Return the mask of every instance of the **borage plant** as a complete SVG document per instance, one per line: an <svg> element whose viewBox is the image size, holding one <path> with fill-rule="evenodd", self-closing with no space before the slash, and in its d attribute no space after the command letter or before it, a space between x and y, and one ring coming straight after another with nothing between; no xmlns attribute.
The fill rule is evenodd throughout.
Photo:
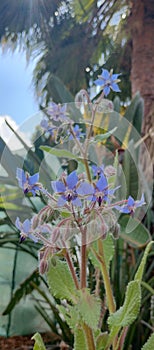
<svg viewBox="0 0 154 350"><path fill-rule="evenodd" d="M90 156L91 146L100 145L110 136L114 130L96 135L95 124L95 119L100 109L106 106L104 97L108 95L111 89L119 93L118 80L118 74L104 70L95 82L102 90L98 98L92 103L86 91L81 89L76 98L76 106L81 109L86 105L86 109L92 120L87 121L85 127L80 122L74 123L69 114L66 105L58 105L53 102L49 105L41 125L45 133L55 144L59 142L60 149L45 146L41 148L61 158L72 158L75 162L72 170L66 163L58 177L51 182L51 191L46 190L39 181L39 174L30 175L21 169L17 168L17 180L25 195L41 195L47 200L47 204L31 220L27 219L22 223L18 217L15 223L20 232L21 242L27 238L31 239L35 242L40 241L43 245L39 253L39 268L41 274L47 273L47 277L50 293L61 301L57 307L74 334L74 350L105 350L110 349L119 350L123 349L126 335L129 327L134 321L139 313L141 301L141 282L146 259L152 243L147 244L142 260L133 280L127 286L123 305L117 311L110 275L110 264L114 251L114 239L119 239L120 227L117 220L121 213L134 217L136 210L145 204L144 194L137 200L131 197L119 199L121 184L117 183L118 177L116 173L117 156L114 164L103 165L101 161L98 165ZM41 350L45 349L44 345L39 334L35 334L34 338L36 342L34 348ZM154 342L154 335L152 335L143 349L148 349ZM74 152L62 148L65 141L71 144ZM116 192L119 196L116 201Z"/></svg>

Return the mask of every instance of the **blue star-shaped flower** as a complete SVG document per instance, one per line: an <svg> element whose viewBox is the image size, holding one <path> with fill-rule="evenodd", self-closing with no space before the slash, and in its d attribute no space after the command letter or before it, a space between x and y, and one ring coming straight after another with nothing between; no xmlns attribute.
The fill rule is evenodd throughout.
<svg viewBox="0 0 154 350"><path fill-rule="evenodd" d="M32 221L28 219L26 219L22 224L21 221L20 222L19 218L18 216L15 222L16 227L17 227L20 232L20 242L22 242L27 238L28 238L32 239L35 243L38 242L38 238L31 233L32 231Z"/></svg>
<svg viewBox="0 0 154 350"><path fill-rule="evenodd" d="M99 175L104 174L104 165L99 166L93 165L92 164L92 169L94 177L95 176L101 176Z"/></svg>
<svg viewBox="0 0 154 350"><path fill-rule="evenodd" d="M44 118L41 122L40 125L44 130L47 134L47 131L52 137L54 133L54 130L57 128L52 125L51 124L48 120Z"/></svg>
<svg viewBox="0 0 154 350"><path fill-rule="evenodd" d="M119 87L117 83L121 80L118 79L118 76L121 74L112 74L112 71L109 72L108 70L104 69L102 69L102 74L98 76L98 79L94 81L95 84L101 87L103 91L105 96L106 96L110 93L110 89L111 89L116 92L120 92L121 90L120 91Z"/></svg>
<svg viewBox="0 0 154 350"><path fill-rule="evenodd" d="M103 201L108 201L109 198L108 197L109 193L108 188L108 183L106 177L102 174L97 182L96 181L94 194L92 200L93 201L97 201L99 205L100 207Z"/></svg>
<svg viewBox="0 0 154 350"><path fill-rule="evenodd" d="M122 213L128 214L132 214L133 216L133 212L134 214L136 208L140 207L145 204L144 194L142 194L141 200L139 200L135 201L131 196L128 197L127 204L123 206L115 205L115 207L113 208L115 208Z"/></svg>
<svg viewBox="0 0 154 350"><path fill-rule="evenodd" d="M68 120L67 115L66 117L66 113L67 105L65 104L63 105L57 104L53 102L51 102L48 107L47 110L48 113L51 117L51 119L57 122L63 122Z"/></svg>
<svg viewBox="0 0 154 350"><path fill-rule="evenodd" d="M55 192L56 193L60 194L60 196L57 202L58 206L62 206L66 204L67 202L71 203L75 206L82 206L82 204L81 200L78 196L85 198L86 196L89 200L89 196L93 194L94 191L93 186L86 182L84 182L78 183L78 177L76 171L74 171L68 175L65 180L66 181L52 181L51 183L52 187Z"/></svg>
<svg viewBox="0 0 154 350"><path fill-rule="evenodd" d="M40 191L39 190L43 191L43 188L41 188L41 184L38 183L39 179L39 173L37 173L31 176L27 173L25 173L23 169L19 168L17 168L16 175L16 177L18 181L19 186L23 191L25 194L28 193L32 193L33 197L34 196L36 195L36 191Z"/></svg>
<svg viewBox="0 0 154 350"><path fill-rule="evenodd" d="M73 131L77 139L80 140L80 137L81 139L84 135L85 137L85 133L82 133L78 124L76 124L73 129ZM70 140L73 139L73 135L71 134L70 134L70 130L69 132L70 136L69 137Z"/></svg>

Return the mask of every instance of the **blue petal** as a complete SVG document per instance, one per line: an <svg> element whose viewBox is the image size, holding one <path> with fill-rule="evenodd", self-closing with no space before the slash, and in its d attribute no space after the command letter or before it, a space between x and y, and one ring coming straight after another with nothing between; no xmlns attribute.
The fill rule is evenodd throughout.
<svg viewBox="0 0 154 350"><path fill-rule="evenodd" d="M121 73L117 74L112 74L111 78L112 80L113 81L118 79L119 75L121 75Z"/></svg>
<svg viewBox="0 0 154 350"><path fill-rule="evenodd" d="M31 234L29 234L28 237L36 243L38 242L38 238L35 236Z"/></svg>
<svg viewBox="0 0 154 350"><path fill-rule="evenodd" d="M80 199L76 197L76 198L72 200L73 205L76 206L80 206L81 208L82 204L82 203Z"/></svg>
<svg viewBox="0 0 154 350"><path fill-rule="evenodd" d="M94 81L95 85L101 86L105 84L104 83L102 79L98 79Z"/></svg>
<svg viewBox="0 0 154 350"><path fill-rule="evenodd" d="M99 191L103 191L104 189L108 187L108 185L107 180L105 176L101 175L100 179L97 181L96 186L97 187Z"/></svg>
<svg viewBox="0 0 154 350"><path fill-rule="evenodd" d="M63 192L61 193L65 192L66 188L63 182L61 181L51 181L51 185L53 189L56 193L60 193Z"/></svg>
<svg viewBox="0 0 154 350"><path fill-rule="evenodd" d="M34 189L32 189L27 192L30 192L33 196L34 198L36 195L36 190Z"/></svg>
<svg viewBox="0 0 154 350"><path fill-rule="evenodd" d="M110 79L110 74L108 70L104 69L102 69L102 77L106 80Z"/></svg>
<svg viewBox="0 0 154 350"><path fill-rule="evenodd" d="M28 182L30 185L33 185L39 181L39 173L37 173L29 177Z"/></svg>
<svg viewBox="0 0 154 350"><path fill-rule="evenodd" d="M31 226L31 223L29 219L26 219L23 223L23 232L27 234L28 234L29 231Z"/></svg>
<svg viewBox="0 0 154 350"><path fill-rule="evenodd" d="M19 217L17 217L15 223L16 227L21 231L22 226L21 225L21 221L20 223Z"/></svg>
<svg viewBox="0 0 154 350"><path fill-rule="evenodd" d="M126 206L122 208L119 210L119 211L123 213L130 213L130 209Z"/></svg>
<svg viewBox="0 0 154 350"><path fill-rule="evenodd" d="M121 90L119 88L118 84L114 83L110 83L112 84L110 85L112 90L116 92L121 92Z"/></svg>
<svg viewBox="0 0 154 350"><path fill-rule="evenodd" d="M120 188L121 186L120 185L116 187L116 188L108 190L108 194L112 196L116 190Z"/></svg>
<svg viewBox="0 0 154 350"><path fill-rule="evenodd" d="M80 184L76 191L78 194L82 196L83 194L83 196L88 195L92 195L94 193L94 189L93 186L88 183L84 182Z"/></svg>
<svg viewBox="0 0 154 350"><path fill-rule="evenodd" d="M93 175L96 176L97 175L97 171L98 167L96 165L92 165L92 168L91 166L93 173Z"/></svg>
<svg viewBox="0 0 154 350"><path fill-rule="evenodd" d="M141 206L145 204L146 204L145 201L144 195L143 193L140 201L136 201L135 204L135 206L136 208Z"/></svg>
<svg viewBox="0 0 154 350"><path fill-rule="evenodd" d="M104 91L104 95L107 96L110 92L110 87L109 86L105 86L103 90Z"/></svg>
<svg viewBox="0 0 154 350"><path fill-rule="evenodd" d="M20 187L23 189L23 187L27 180L25 174L24 170L20 168L17 168L16 173L16 177L18 181Z"/></svg>
<svg viewBox="0 0 154 350"><path fill-rule="evenodd" d="M127 203L127 207L131 207L134 206L135 202L134 199L130 196L129 195Z"/></svg>
<svg viewBox="0 0 154 350"><path fill-rule="evenodd" d="M59 206L64 206L66 203L66 198L64 196L60 196L62 197L59 197L57 204Z"/></svg>
<svg viewBox="0 0 154 350"><path fill-rule="evenodd" d="M78 181L78 177L75 170L74 172L73 170L73 172L69 174L66 180L67 185L69 189L73 189L76 185Z"/></svg>

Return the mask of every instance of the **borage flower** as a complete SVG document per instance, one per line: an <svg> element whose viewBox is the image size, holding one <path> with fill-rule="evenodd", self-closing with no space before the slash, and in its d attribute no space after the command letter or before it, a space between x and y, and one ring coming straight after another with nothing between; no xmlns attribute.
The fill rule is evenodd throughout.
<svg viewBox="0 0 154 350"><path fill-rule="evenodd" d="M92 201L94 201L98 202L99 206L101 206L102 202L110 202L110 196L113 196L115 191L121 186L117 186L117 187L113 189L109 189L108 187L108 183L106 178L102 173L99 179L94 186L95 187L94 194L92 198Z"/></svg>
<svg viewBox="0 0 154 350"><path fill-rule="evenodd" d="M54 130L57 128L51 124L48 120L44 118L41 122L40 125L44 130L45 132L50 134L52 137L54 134Z"/></svg>
<svg viewBox="0 0 154 350"><path fill-rule="evenodd" d="M45 191L42 186L38 181L39 181L39 173L37 173L31 176L27 173L25 173L23 169L19 168L17 168L16 175L16 177L18 181L19 187L23 190L24 194L28 193L32 193L33 196L35 196L37 191L40 191L45 192Z"/></svg>
<svg viewBox="0 0 154 350"><path fill-rule="evenodd" d="M121 90L120 91L119 87L117 83L121 80L118 79L118 76L121 74L113 74L112 69L109 73L109 71L105 69L102 69L102 74L98 76L98 79L94 81L95 84L99 86L100 86L103 91L105 96L106 96L110 93L110 89L111 89L116 92L120 92Z"/></svg>
<svg viewBox="0 0 154 350"><path fill-rule="evenodd" d="M28 238L32 239L35 243L38 242L38 238L32 234L32 220L26 219L22 224L21 221L20 222L19 218L18 216L15 222L16 227L17 227L20 232L20 242L22 242L27 238Z"/></svg>
<svg viewBox="0 0 154 350"><path fill-rule="evenodd" d="M93 175L96 176L101 176L99 175L104 174L104 165L103 164L100 166L93 165L91 166L93 173Z"/></svg>
<svg viewBox="0 0 154 350"><path fill-rule="evenodd" d="M88 183L87 182L83 182L79 183L78 177L76 171L74 171L68 175L63 181L52 181L51 183L52 187L55 192L56 193L60 195L58 202L57 201L58 206L62 206L66 204L68 201L68 203L72 202L73 205L81 207L82 205L81 198L80 200L79 196L85 198L86 196L88 200L90 198L89 196L93 194L94 190L92 186Z"/></svg>
<svg viewBox="0 0 154 350"><path fill-rule="evenodd" d="M51 102L48 107L47 109L47 113L51 116L51 119L57 122L63 122L68 120L67 115L66 117L66 113L67 105L65 104L62 106L61 104L57 104L53 102Z"/></svg>
<svg viewBox="0 0 154 350"><path fill-rule="evenodd" d="M126 204L123 206L116 205L113 207L122 213L129 214L133 215L136 209L136 208L140 207L145 204L144 194L142 194L141 200L136 200L136 201L130 196L128 197L127 204Z"/></svg>
<svg viewBox="0 0 154 350"><path fill-rule="evenodd" d="M102 202L107 201L108 201L109 197L108 199L108 183L106 177L102 174L97 182L96 181L94 193L92 200L93 201L99 202L98 203L100 207L102 203Z"/></svg>
<svg viewBox="0 0 154 350"><path fill-rule="evenodd" d="M73 132L75 136L79 141L81 137L82 139L85 135L85 133L82 133L80 128L78 124L76 124L73 128ZM69 136L70 134L69 139L72 140L73 139L73 135L72 134L71 135L69 130L69 132Z"/></svg>

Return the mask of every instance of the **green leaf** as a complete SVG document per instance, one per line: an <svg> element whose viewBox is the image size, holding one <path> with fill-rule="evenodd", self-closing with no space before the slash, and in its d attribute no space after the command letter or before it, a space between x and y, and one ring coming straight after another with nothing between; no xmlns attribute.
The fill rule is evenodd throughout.
<svg viewBox="0 0 154 350"><path fill-rule="evenodd" d="M148 340L144 345L141 350L150 350L154 349L154 333L152 333L152 334L149 338Z"/></svg>
<svg viewBox="0 0 154 350"><path fill-rule="evenodd" d="M127 188L127 192L126 196L132 195L131 196L134 198L136 198L138 194L139 188L139 173L137 163L137 159L134 147L134 143L133 140L131 140L128 145L128 149L126 149L124 153L123 164L123 170L125 178L126 184L126 188L121 190L124 194Z"/></svg>
<svg viewBox="0 0 154 350"><path fill-rule="evenodd" d="M91 295L89 291L87 289L83 289L80 294L80 298L78 303L77 306L76 306L83 320L89 327L93 329L97 329L100 316L101 304L100 300L93 295Z"/></svg>
<svg viewBox="0 0 154 350"><path fill-rule="evenodd" d="M147 246L144 252L144 254L138 269L135 275L135 279L137 282L137 280L141 281L142 279L145 266L148 254L154 241L151 241Z"/></svg>
<svg viewBox="0 0 154 350"><path fill-rule="evenodd" d="M46 350L46 349L41 336L39 333L36 333L32 338L34 341L35 339L35 343L33 349L34 350Z"/></svg>
<svg viewBox="0 0 154 350"><path fill-rule="evenodd" d="M75 303L77 302L76 296L77 298L77 293L75 285L72 276L68 267L67 263L63 261L61 261L57 258L54 258L54 260L51 259L49 268L47 276L48 280L49 288L52 294L56 297L62 299L66 299Z"/></svg>
<svg viewBox="0 0 154 350"><path fill-rule="evenodd" d="M106 133L102 134L96 135L92 141L90 142L93 143L100 142L108 138L109 137L116 131L117 127L114 128L110 131Z"/></svg>
<svg viewBox="0 0 154 350"><path fill-rule="evenodd" d="M80 349L88 350L87 341L86 343L85 335L83 329L78 326L78 328L76 325L74 332L74 350L82 350Z"/></svg>
<svg viewBox="0 0 154 350"><path fill-rule="evenodd" d="M69 151L62 149L53 148L49 146L40 146L40 149L46 152L48 152L58 157L69 158L73 159L77 159L80 158Z"/></svg>
<svg viewBox="0 0 154 350"><path fill-rule="evenodd" d="M124 215L119 219L119 223L121 227L120 234L120 236L132 246L135 247L141 247L145 246L150 239L150 234L146 227L141 223L138 219L127 216L129 215Z"/></svg>
<svg viewBox="0 0 154 350"><path fill-rule="evenodd" d="M77 324L80 323L81 319L81 318L77 309L76 306L73 306L67 305L67 308L62 305L58 305L57 307L60 312L61 313L62 313L66 321L70 328L75 329Z"/></svg>
<svg viewBox="0 0 154 350"><path fill-rule="evenodd" d="M108 334L109 333L106 332L102 333L97 337L96 342L96 350L104 350L107 343L108 338Z"/></svg>
<svg viewBox="0 0 154 350"><path fill-rule="evenodd" d="M131 100L131 104L127 107L124 117L126 119L131 123L133 122L135 116L136 110L140 102L140 95L141 94L137 93L136 94L132 101Z"/></svg>
<svg viewBox="0 0 154 350"><path fill-rule="evenodd" d="M114 253L114 242L112 237L109 233L106 238L102 242L104 251L104 255L107 268L109 268L109 265L113 257ZM94 253L91 249L89 252L89 257L92 263L96 268L100 268L101 266L100 262L99 262ZM98 252L97 242L94 242L92 246L94 251L96 251L98 255Z"/></svg>
<svg viewBox="0 0 154 350"><path fill-rule="evenodd" d="M117 329L120 330L120 328L127 326L133 323L139 313L141 301L141 289L139 281L135 280L130 282L129 283L127 287L125 298L125 300L123 306L113 314L109 316L108 321L108 323L114 334L114 329L115 329L117 334Z"/></svg>

